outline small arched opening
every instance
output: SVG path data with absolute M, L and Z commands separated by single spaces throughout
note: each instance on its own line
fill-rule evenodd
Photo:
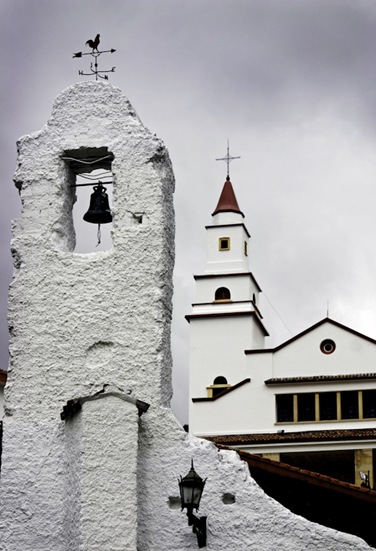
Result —
M 213 384 L 213 385 L 224 384 L 228 385 L 227 384 L 227 379 L 223 376 L 218 376 L 214 379 Z
M 227 379 L 223 376 L 218 376 L 214 378 L 213 384 L 208 387 L 207 386 L 208 397 L 212 398 L 226 390 L 232 386 L 228 384 Z
M 216 301 L 225 300 L 230 300 L 231 298 L 231 294 L 229 289 L 225 287 L 219 287 L 215 292 L 215 299 Z

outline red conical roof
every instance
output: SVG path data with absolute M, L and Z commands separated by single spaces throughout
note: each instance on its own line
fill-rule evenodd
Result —
M 213 216 L 220 212 L 233 212 L 241 214 L 244 218 L 244 215 L 240 209 L 230 180 L 230 176 L 227 176 L 226 180 L 223 187 L 222 192 L 220 197 L 216 208 L 212 215 Z

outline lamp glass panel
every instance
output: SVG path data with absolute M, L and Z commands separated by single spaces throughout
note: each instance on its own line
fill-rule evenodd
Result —
M 191 505 L 193 501 L 193 492 L 194 488 L 183 483 L 182 486 L 183 493 L 183 497 L 184 505 Z
M 197 508 L 198 508 L 200 501 L 202 493 L 202 487 L 200 484 L 200 487 L 196 487 L 193 489 L 192 504 Z

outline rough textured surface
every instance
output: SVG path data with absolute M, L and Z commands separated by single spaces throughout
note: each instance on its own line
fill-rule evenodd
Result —
M 106 399 L 85 403 L 82 412 L 82 446 L 83 450 L 81 482 L 82 492 L 80 497 L 81 503 L 81 524 L 83 548 L 98 551 L 108 550 L 109 551 L 136 550 L 137 530 L 137 480 L 138 416 L 137 407 L 112 396 Z
M 10 296 L 10 323 L 15 333 L 11 339 L 11 358 L 7 403 L 8 415 L 22 409 L 36 418 L 53 418 L 67 399 L 88 393 L 96 385 L 112 382 L 123 388 L 130 388 L 141 398 L 168 404 L 171 394 L 171 361 L 169 355 L 169 323 L 171 316 L 172 273 L 174 252 L 173 175 L 167 152 L 161 141 L 145 128 L 120 90 L 101 83 L 88 82 L 70 87 L 56 99 L 51 119 L 41 132 L 22 138 L 19 143 L 19 165 L 14 179 L 21 190 L 23 209 L 22 219 L 15 224 L 13 244 L 16 268 Z M 113 250 L 101 253 L 75 254 L 71 252 L 74 237 L 71 211 L 75 192 L 70 186 L 73 179 L 68 163 L 61 159 L 65 152 L 105 147 L 113 154 L 114 197 Z M 146 213 L 147 224 L 136 224 L 132 213 Z M 97 358 L 101 349 L 103 362 L 90 362 L 94 350 Z M 35 396 L 40 393 L 41 381 L 48 390 L 41 400 Z
M 213 444 L 189 436 L 178 426 L 168 406 L 171 393 L 170 331 L 174 225 L 172 202 L 173 176 L 165 146 L 143 126 L 127 100 L 119 90 L 103 83 L 89 82 L 69 87 L 56 100 L 51 118 L 41 132 L 23 138 L 19 144 L 19 166 L 15 177 L 23 202 L 23 218 L 15 223 L 13 246 L 15 270 L 10 297 L 11 364 L 5 403 L 3 462 L 0 490 L 0 551 L 144 551 L 197 549 L 197 541 L 178 507 L 178 476 L 187 474 L 192 456 L 200 476 L 208 477 L 201 509 L 208 517 L 208 549 L 278 549 L 282 551 L 370 549 L 361 540 L 320 527 L 297 517 L 264 494 L 251 478 L 247 469 L 234 452 L 218 452 Z M 113 154 L 114 196 L 113 250 L 103 253 L 81 255 L 73 253 L 74 235 L 71 211 L 74 198 L 72 170 L 62 158 L 66 150 L 83 152 L 83 147 L 102 152 L 104 147 Z M 81 412 L 64 422 L 59 416 L 66 400 L 91 395 L 103 389 L 105 385 L 114 385 L 151 404 L 148 411 L 138 419 L 136 407 L 113 396 L 84 404 Z M 145 213 L 145 223 L 135 224 L 133 213 Z
M 292 513 L 264 493 L 251 477 L 247 465 L 241 461 L 235 451 L 219 451 L 213 444 L 178 431 L 170 411 L 161 408 L 154 423 L 152 412 L 141 417 L 139 476 L 139 540 L 138 549 L 144 551 L 197 549 L 197 541 L 187 524 L 187 517 L 177 508 L 170 508 L 168 498 L 178 496 L 177 478 L 188 473 L 191 457 L 199 475 L 207 480 L 199 512 L 208 516 L 208 549 L 219 551 L 225 550 L 296 551 L 307 550 L 334 551 L 367 550 L 371 549 L 365 542 L 354 536 L 343 534 L 310 522 Z M 234 503 L 227 503 L 226 494 L 232 494 L 235 498 Z
M 162 142 L 145 128 L 121 91 L 104 83 L 88 82 L 69 87 L 56 99 L 51 117 L 42 131 L 22 138 L 18 144 L 18 166 L 15 179 L 23 204 L 22 218 L 15 223 L 12 247 L 15 269 L 10 292 L 10 369 L 6 391 L 2 480 L 1 545 L 8 549 L 28 550 L 94 548 L 82 528 L 98 520 L 99 505 L 94 504 L 93 482 L 88 475 L 93 461 L 99 471 L 117 456 L 104 442 L 101 455 L 93 456 L 94 446 L 89 444 L 90 425 L 83 418 L 80 433 L 60 421 L 60 413 L 67 400 L 92 394 L 110 384 L 131 392 L 133 396 L 157 406 L 170 404 L 171 387 L 170 324 L 174 249 L 173 174 L 167 151 Z M 104 151 L 113 154 L 113 248 L 105 253 L 77 254 L 73 252 L 75 238 L 72 217 L 75 189 L 70 187 L 75 179 L 71 164 L 62 157 L 102 156 Z M 122 421 L 113 414 L 119 435 L 129 433 L 129 420 L 126 415 Z M 111 498 L 112 507 L 107 514 L 115 519 L 121 514 L 116 499 Z M 135 489 L 135 467 L 129 469 L 127 486 Z M 74 511 L 80 509 L 83 516 L 79 527 L 75 523 Z M 133 424 L 138 427 L 137 408 L 132 407 Z M 133 213 L 143 213 L 143 223 L 136 223 Z M 117 468 L 121 460 L 128 464 L 118 446 Z M 134 441 L 131 448 L 135 454 L 137 447 Z M 117 399 L 119 409 L 125 406 Z

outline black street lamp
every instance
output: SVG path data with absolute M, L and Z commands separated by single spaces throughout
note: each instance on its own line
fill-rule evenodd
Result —
M 187 508 L 188 525 L 192 527 L 192 531 L 197 534 L 198 547 L 201 548 L 206 546 L 206 517 L 198 517 L 193 514 L 193 509 L 198 510 L 203 490 L 205 485 L 206 479 L 204 480 L 195 472 L 192 458 L 191 468 L 187 475 L 184 478 L 180 477 L 179 485 L 181 500 L 181 509 Z

